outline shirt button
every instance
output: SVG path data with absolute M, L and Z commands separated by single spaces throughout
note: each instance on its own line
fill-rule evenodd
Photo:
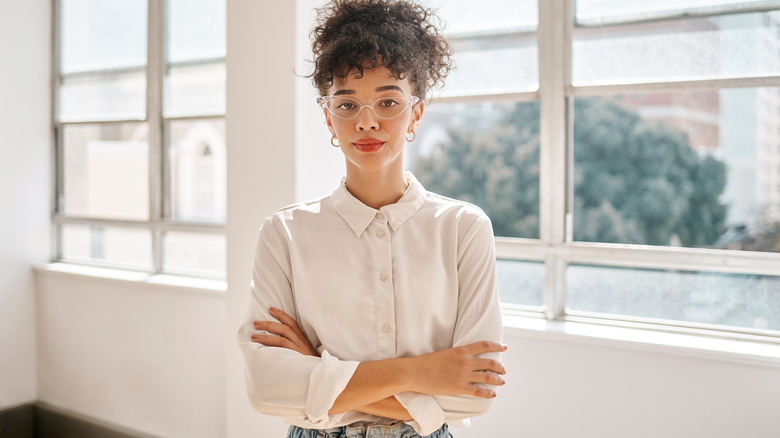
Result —
M 375 217 L 379 220 L 383 220 L 385 217 L 383 213 L 382 212 L 378 212 Z
M 387 273 L 383 273 L 380 275 L 380 279 L 383 281 L 386 281 L 388 277 L 388 274 Z
M 383 237 L 385 235 L 385 231 L 381 229 L 379 229 L 378 231 L 377 229 L 376 236 L 379 237 Z
M 391 328 L 392 327 L 388 324 L 384 324 L 382 327 L 382 331 L 386 333 L 390 332 Z

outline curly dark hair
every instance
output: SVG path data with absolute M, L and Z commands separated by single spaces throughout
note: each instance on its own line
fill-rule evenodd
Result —
M 314 60 L 313 83 L 324 96 L 336 78 L 344 78 L 355 69 L 361 76 L 364 70 L 384 66 L 398 79 L 409 77 L 414 93 L 422 99 L 426 98 L 428 90 L 437 85 L 443 85 L 446 76 L 452 68 L 452 50 L 446 39 L 441 35 L 436 25 L 442 23 L 434 11 L 412 2 L 400 0 L 332 0 L 328 5 L 318 10 L 317 26 L 312 30 Z

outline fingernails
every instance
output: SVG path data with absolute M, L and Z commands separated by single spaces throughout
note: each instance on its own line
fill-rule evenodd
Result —
M 504 344 L 501 344 L 505 352 L 508 348 L 508 345 Z
M 491 391 L 490 392 L 490 396 L 491 398 L 495 398 L 497 394 L 495 393 L 497 392 Z
M 270 307 L 269 310 L 272 313 L 276 312 L 279 310 L 274 307 Z

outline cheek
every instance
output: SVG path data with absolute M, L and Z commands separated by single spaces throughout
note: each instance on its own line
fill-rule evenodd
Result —
M 346 121 L 338 119 L 332 119 L 328 125 L 329 129 L 332 134 L 336 135 L 343 134 L 354 129 L 354 125 L 351 125 Z
M 410 118 L 406 117 L 402 117 L 402 118 L 391 120 L 392 124 L 388 124 L 388 130 L 395 132 L 400 132 L 405 134 L 410 126 L 411 126 L 413 122 Z

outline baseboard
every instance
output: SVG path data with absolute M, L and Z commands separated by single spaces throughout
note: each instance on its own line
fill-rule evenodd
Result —
M 157 438 L 150 435 L 107 423 L 102 421 L 38 402 L 0 410 L 0 437 L 5 438 L 146 438 Z
M 0 410 L 0 437 L 7 438 L 34 438 L 34 418 L 35 404 L 31 403 Z

